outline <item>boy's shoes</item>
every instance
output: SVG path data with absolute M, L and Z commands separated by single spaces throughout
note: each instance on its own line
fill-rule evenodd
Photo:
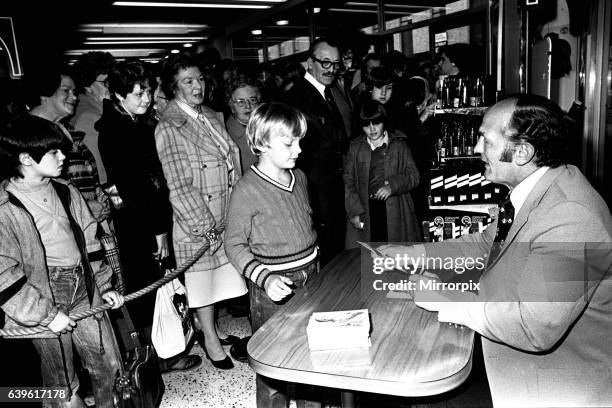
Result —
M 230 349 L 230 354 L 236 361 L 243 362 L 248 362 L 247 345 L 248 341 L 250 340 L 251 336 L 249 336 L 238 340 L 240 341 L 234 343 Z
M 160 367 L 160 373 L 166 373 L 176 371 L 188 371 L 194 369 L 198 367 L 202 364 L 202 357 L 195 355 L 187 355 L 176 358 L 176 357 L 169 359 L 162 364 L 163 367 Z

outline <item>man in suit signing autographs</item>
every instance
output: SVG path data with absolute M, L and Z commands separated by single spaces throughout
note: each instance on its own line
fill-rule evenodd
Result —
M 415 302 L 420 307 L 438 314 L 439 321 L 467 326 L 481 335 L 486 370 L 494 405 L 511 407 L 612 406 L 612 280 L 610 276 L 612 232 L 612 218 L 605 202 L 576 167 L 566 164 L 565 155 L 569 125 L 563 111 L 548 99 L 532 95 L 519 95 L 504 100 L 491 107 L 484 116 L 476 149 L 485 164 L 485 177 L 491 182 L 506 185 L 510 190 L 509 197 L 502 203 L 496 220 L 483 232 L 439 243 L 411 246 L 386 245 L 378 249 L 388 257 L 409 255 L 415 259 L 420 256 L 485 257 L 484 268 L 477 273 L 478 291 L 472 292 L 430 289 L 435 285 L 416 285 Z M 449 281 L 449 273 L 439 273 L 436 279 Z M 413 275 L 410 279 L 420 282 L 424 277 Z

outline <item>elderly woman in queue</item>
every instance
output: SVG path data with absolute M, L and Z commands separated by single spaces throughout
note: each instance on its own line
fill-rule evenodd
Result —
M 59 126 L 70 143 L 70 149 L 64 152 L 66 156 L 62 177 L 70 181 L 84 197 L 93 216 L 99 221 L 107 218 L 110 213 L 110 202 L 100 186 L 97 167 L 94 156 L 84 142 L 85 133 L 81 131 L 75 131 L 66 120 L 74 113 L 78 100 L 75 92 L 76 88 L 73 78 L 73 72 L 67 67 L 51 67 L 26 79 L 31 101 L 29 101 L 30 114 L 53 122 Z
M 231 110 L 231 114 L 226 122 L 226 128 L 230 136 L 238 147 L 240 154 L 240 158 L 242 173 L 246 172 L 251 166 L 257 162 L 257 157 L 251 150 L 247 141 L 246 134 L 246 126 L 252 113 L 260 104 L 262 100 L 262 85 L 256 80 L 245 75 L 241 75 L 228 83 L 227 92 L 228 104 Z
M 210 245 L 204 254 L 184 273 L 189 305 L 195 310 L 203 334 L 198 340 L 216 369 L 233 369 L 233 363 L 221 346 L 236 343 L 239 338 L 222 333 L 215 322 L 215 302 L 244 295 L 247 290 L 242 276 L 229 262 L 224 250 L 222 240 L 230 194 L 241 174 L 239 151 L 214 111 L 202 105 L 205 89 L 202 73 L 194 61 L 188 55 L 178 54 L 166 61 L 162 69 L 162 88 L 169 102 L 155 131 L 156 146 L 170 192 L 170 199 L 173 210 L 173 243 L 178 264 L 182 263 L 204 246 Z
M 99 150 L 106 169 L 109 183 L 114 184 L 121 201 L 114 213 L 115 225 L 128 293 L 133 293 L 164 276 L 158 263 L 169 258 L 172 252 L 167 238 L 172 224 L 172 211 L 168 196 L 168 191 L 156 150 L 153 129 L 145 116 L 152 98 L 148 74 L 140 61 L 118 62 L 110 71 L 108 77 L 110 99 L 104 100 L 102 117 L 95 125 L 99 133 Z M 150 336 L 155 300 L 155 291 L 127 303 L 136 327 L 142 331 L 146 338 Z M 162 371 L 184 370 L 196 367 L 202 362 L 197 355 L 167 359 L 159 363 Z

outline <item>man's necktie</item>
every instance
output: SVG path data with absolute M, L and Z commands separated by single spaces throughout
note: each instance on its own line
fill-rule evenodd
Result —
M 332 112 L 333 116 L 335 116 L 335 120 L 340 127 L 341 125 L 340 131 L 336 135 L 338 147 L 341 153 L 345 153 L 348 149 L 348 138 L 346 134 L 345 134 L 342 116 L 340 111 L 333 97 L 332 92 L 330 87 L 325 87 L 324 96 L 325 94 L 325 99 Z
M 501 202 L 498 218 L 496 234 L 494 240 L 489 256 L 488 265 L 491 265 L 496 259 L 498 257 L 510 229 L 514 221 L 515 210 L 510 199 L 510 194 Z
M 341 115 L 339 109 L 336 104 L 332 94 L 331 88 L 329 87 L 325 87 L 325 89 L 324 93 L 326 101 L 336 116 L 341 117 Z

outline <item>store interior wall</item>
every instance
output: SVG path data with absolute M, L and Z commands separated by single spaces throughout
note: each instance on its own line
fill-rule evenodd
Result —
M 561 108 L 568 111 L 576 97 L 576 78 L 578 63 L 578 38 L 570 34 L 569 26 L 570 22 L 570 15 L 566 0 L 557 0 L 557 10 L 555 19 L 544 24 L 540 33 L 543 38 L 546 34 L 554 33 L 558 35 L 560 40 L 565 40 L 571 46 L 571 63 L 572 69 L 570 73 L 557 80 L 553 80 L 551 86 L 558 88 L 550 92 Z

